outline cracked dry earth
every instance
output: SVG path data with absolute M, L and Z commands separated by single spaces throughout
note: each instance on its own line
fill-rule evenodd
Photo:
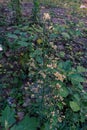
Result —
M 62 58 L 64 60 L 71 60 L 73 61 L 75 65 L 81 65 L 86 68 L 87 68 L 87 31 L 84 34 L 84 36 L 78 38 L 73 40 L 72 44 L 68 44 L 58 41 L 55 43 L 57 44 L 59 53 L 60 53 L 64 52 L 64 56 L 60 58 Z M 84 26 L 82 29 L 82 32 L 84 32 L 84 28 L 87 30 L 86 27 L 87 29 L 87 17 L 85 16 L 81 16 L 77 14 L 71 15 L 71 9 L 67 9 L 60 7 L 47 7 L 41 6 L 40 15 L 42 19 L 44 13 L 48 13 L 50 16 L 50 22 L 49 22 L 46 24 L 50 23 L 62 25 L 66 24 L 66 20 L 69 21 L 71 21 L 77 24 L 80 22 L 83 22 L 84 24 Z M 30 19 L 32 9 L 33 5 L 33 4 L 28 2 L 26 3 L 22 3 L 22 13 L 24 18 L 29 19 Z M 12 12 L 6 7 L 4 7 L 4 13 L 7 18 L 8 27 L 11 27 L 10 23 L 11 21 Z M 84 83 L 84 87 L 87 91 L 87 81 Z M 85 72 L 85 78 L 87 79 L 87 72 Z

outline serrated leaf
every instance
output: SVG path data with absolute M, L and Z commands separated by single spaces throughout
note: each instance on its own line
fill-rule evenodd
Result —
M 74 112 L 78 112 L 80 110 L 80 106 L 76 103 L 78 102 L 70 101 L 70 106 L 71 108 Z
M 38 124 L 39 126 L 39 122 L 38 119 L 33 117 L 31 118 L 27 116 L 19 123 L 19 124 L 12 127 L 11 130 L 37 130 Z
M 65 87 L 61 87 L 59 90 L 59 92 L 60 96 L 65 97 L 67 97 L 69 93 L 67 88 Z
M 78 83 L 84 82 L 85 81 L 83 77 L 79 74 L 72 74 L 69 76 L 73 84 Z
M 5 127 L 3 128 L 8 129 L 14 122 L 15 124 L 15 117 L 14 119 L 15 113 L 8 105 L 4 110 L 3 109 L 1 120 L 1 124 Z

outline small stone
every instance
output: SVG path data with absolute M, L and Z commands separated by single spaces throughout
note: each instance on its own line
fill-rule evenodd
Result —
M 28 98 L 26 98 L 24 102 L 23 107 L 27 107 L 30 103 L 30 99 Z
M 64 46 L 62 45 L 58 45 L 59 50 L 64 50 Z
M 18 112 L 17 115 L 19 120 L 22 120 L 24 116 L 24 112 Z
M 0 45 L 0 51 L 3 51 L 2 45 Z

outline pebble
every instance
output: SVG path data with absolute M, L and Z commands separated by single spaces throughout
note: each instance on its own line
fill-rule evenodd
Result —
M 1 44 L 0 47 L 0 51 L 3 51 L 3 48 Z

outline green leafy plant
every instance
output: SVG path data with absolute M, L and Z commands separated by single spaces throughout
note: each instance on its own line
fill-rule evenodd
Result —
M 38 0 L 33 0 L 33 4 L 32 15 L 32 19 L 34 23 L 37 23 L 39 16 L 40 8 L 40 4 Z
M 59 129 L 68 130 L 72 129 L 70 130 L 76 129 L 76 130 L 85 128 L 86 117 L 87 109 L 87 92 L 84 91 L 82 84 L 85 80 L 83 77 L 80 66 L 76 68 L 73 68 L 72 63 L 71 61 L 66 61 L 64 62 L 59 60 L 58 51 L 57 53 L 57 48 L 55 48 L 55 44 L 49 40 L 48 41 L 49 34 L 47 35 L 48 32 L 44 33 L 45 28 L 40 27 L 36 25 L 30 26 L 32 27 L 27 26 L 19 28 L 19 32 L 18 30 L 14 31 L 15 35 L 10 33 L 11 34 L 7 34 L 10 43 L 10 38 L 14 37 L 13 38 L 14 43 L 10 45 L 10 50 L 12 51 L 13 55 L 9 57 L 8 61 L 14 65 L 12 66 L 10 65 L 11 72 L 5 74 L 8 74 L 8 78 L 2 83 L 8 83 L 9 88 L 11 92 L 12 93 L 8 93 L 8 97 L 10 96 L 14 98 L 17 104 L 18 105 L 14 107 L 14 109 L 18 109 L 19 112 L 22 108 L 26 114 L 30 116 L 25 116 L 23 120 L 19 122 L 12 126 L 13 122 L 11 123 L 10 124 L 8 120 L 8 126 L 3 126 L 6 124 L 1 122 L 3 127 L 7 129 L 11 126 L 11 130 L 18 130 L 22 129 L 27 130 L 31 129 L 38 130 L 36 129 L 49 130 Z M 65 31 L 62 27 L 60 33 L 60 34 L 64 39 L 65 37 L 65 41 L 70 40 L 68 36 L 64 33 Z M 11 111 L 9 107 L 6 107 L 4 111 Z M 17 114 L 13 114 L 11 118 L 14 122 L 13 118 Z M 4 113 L 1 118 L 5 120 L 6 117 L 3 117 Z M 17 66 L 15 72 L 15 65 Z M 27 29 L 27 33 L 25 35 L 25 33 Z M 58 33 L 55 30 L 55 34 Z M 26 35 L 30 37 L 25 37 Z M 9 80 L 10 78 L 14 80 Z M 16 35 L 19 33 L 19 36 Z M 62 31 L 63 35 L 61 33 Z M 13 48 L 15 47 L 16 49 Z
M 38 119 L 33 117 L 31 118 L 27 116 L 25 116 L 25 117 L 22 121 L 17 124 L 19 125 L 15 125 L 15 120 L 16 122 L 15 117 L 15 113 L 13 109 L 12 109 L 8 106 L 2 111 L 1 115 L 2 114 L 0 122 L 1 122 L 2 128 L 3 126 L 5 130 L 9 130 L 7 129 L 11 128 L 11 130 L 22 130 L 20 129 L 25 130 L 32 130 L 30 129 L 34 130 L 38 129 L 36 128 L 39 127 L 39 123 Z
M 30 129 L 34 130 L 37 130 L 37 128 L 39 125 L 38 119 L 33 117 L 31 118 L 27 116 L 25 116 L 25 117 L 18 125 L 14 125 L 11 129 L 12 130 L 32 130 Z
M 55 35 L 54 39 L 56 36 L 56 35 L 60 36 L 60 41 L 62 37 L 62 41 L 63 40 L 67 42 L 69 41 L 70 44 L 70 41 L 74 41 L 76 37 L 77 38 L 78 38 L 83 35 L 82 34 L 80 27 L 81 29 L 80 25 L 81 27 L 80 23 L 77 24 L 73 22 L 69 21 L 66 20 L 66 25 L 54 25 L 54 30 L 53 28 L 54 32 L 53 30 L 54 33 L 53 34 Z M 52 34 L 51 33 L 51 35 L 52 35 Z
M 2 112 L 2 116 L 0 121 L 2 126 L 3 126 L 5 130 L 8 130 L 15 122 L 16 121 L 14 117 L 15 115 L 15 111 L 14 113 L 13 109 L 11 109 L 8 105 Z
M 22 19 L 21 8 L 20 0 L 11 0 L 11 4 L 12 10 L 14 13 L 13 12 L 14 23 L 20 24 L 18 23 L 20 23 Z
M 3 26 L 7 25 L 6 24 L 6 20 L 4 12 L 4 8 L 3 4 L 0 3 L 0 27 Z M 0 31 L 1 33 L 1 29 Z

